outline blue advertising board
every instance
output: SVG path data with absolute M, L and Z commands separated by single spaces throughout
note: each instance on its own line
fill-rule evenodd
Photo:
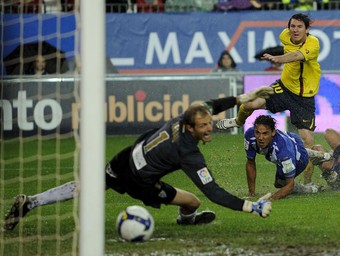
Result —
M 144 73 L 176 73 L 209 72 L 215 65 L 221 52 L 226 49 L 230 51 L 237 64 L 237 68 L 241 71 L 263 71 L 270 64 L 265 61 L 259 61 L 254 58 L 255 54 L 265 48 L 279 45 L 279 34 L 287 25 L 289 18 L 296 12 L 288 11 L 244 11 L 241 16 L 240 12 L 212 13 L 168 13 L 154 14 L 150 13 L 130 14 L 106 14 L 106 55 L 121 73 L 127 74 Z M 75 47 L 76 25 L 76 17 L 71 14 L 46 14 L 44 15 L 4 15 L 2 48 L 1 57 L 6 57 L 18 44 L 42 40 L 46 40 L 62 50 L 65 51 L 68 59 L 72 58 L 79 47 Z M 310 33 L 318 37 L 320 41 L 320 51 L 319 60 L 323 70 L 337 70 L 339 66 L 340 46 L 340 21 L 338 11 L 312 11 L 308 13 L 313 21 Z

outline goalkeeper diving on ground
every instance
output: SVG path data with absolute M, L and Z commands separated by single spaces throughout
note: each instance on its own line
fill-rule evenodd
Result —
M 233 97 L 214 99 L 201 104 L 192 105 L 183 113 L 165 123 L 161 128 L 148 131 L 141 135 L 132 146 L 126 148 L 113 157 L 106 167 L 106 187 L 112 189 L 121 194 L 127 194 L 133 198 L 141 200 L 147 206 L 160 208 L 162 204 L 179 206 L 179 213 L 177 217 L 177 225 L 189 225 L 208 224 L 216 218 L 215 213 L 211 211 L 197 211 L 201 204 L 200 199 L 192 193 L 163 182 L 161 178 L 168 174 L 181 169 L 209 200 L 219 205 L 237 211 L 247 212 L 265 218 L 271 214 L 272 206 L 269 193 L 263 196 L 255 202 L 239 198 L 231 194 L 217 184 L 211 171 L 206 164 L 204 157 L 198 146 L 199 142 L 206 143 L 212 141 L 213 121 L 212 116 L 246 102 L 252 101 L 260 97 L 267 98 L 274 90 L 270 87 L 260 87 L 248 93 Z M 6 215 L 3 226 L 5 230 L 13 230 L 20 220 L 30 211 L 39 206 L 50 204 L 71 199 L 81 194 L 79 183 L 72 181 L 36 195 L 28 196 L 23 194 L 17 196 L 12 206 Z

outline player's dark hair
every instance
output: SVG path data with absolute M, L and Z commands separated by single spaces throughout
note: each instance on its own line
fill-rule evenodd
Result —
M 301 21 L 305 24 L 306 29 L 308 29 L 310 26 L 312 22 L 308 15 L 307 15 L 303 13 L 297 13 L 299 14 L 294 14 L 289 20 L 288 25 L 288 29 L 290 26 L 292 18 L 293 19 Z
M 268 127 L 273 131 L 276 129 L 276 120 L 272 117 L 269 115 L 261 115 L 257 117 L 254 122 L 254 126 L 259 125 L 259 124 L 264 125 Z
M 210 112 L 206 105 L 200 104 L 194 104 L 196 105 L 192 105 L 184 112 L 183 119 L 182 123 L 185 124 L 189 125 L 193 127 L 195 126 L 195 118 L 197 114 L 199 114 L 203 116 L 211 114 L 210 113 Z

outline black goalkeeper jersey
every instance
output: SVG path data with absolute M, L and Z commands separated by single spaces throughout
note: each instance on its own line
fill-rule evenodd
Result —
M 139 179 L 141 183 L 154 184 L 164 176 L 179 169 L 183 170 L 186 174 L 203 193 L 213 202 L 232 209 L 241 211 L 244 201 L 232 195 L 218 185 L 215 180 L 211 172 L 207 167 L 204 157 L 198 147 L 198 140 L 193 137 L 190 132 L 185 130 L 182 124 L 183 113 L 167 122 L 164 126 L 154 132 L 143 134 L 133 147 L 130 160 L 130 166 L 134 173 Z M 233 107 L 236 103 L 236 99 L 232 97 L 225 98 L 206 102 L 211 109 L 212 114 L 216 114 L 229 108 Z

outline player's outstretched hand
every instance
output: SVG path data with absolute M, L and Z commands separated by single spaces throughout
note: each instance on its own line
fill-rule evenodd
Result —
M 271 212 L 272 208 L 272 204 L 270 199 L 271 195 L 271 193 L 267 193 L 267 194 L 260 198 L 259 198 L 257 202 L 252 202 L 248 200 L 244 200 L 244 204 L 242 210 L 242 211 L 252 213 L 258 216 L 265 218 L 269 216 Z
M 245 103 L 254 100 L 258 98 L 267 98 L 272 94 L 274 94 L 274 91 L 272 87 L 268 86 L 264 86 L 253 90 L 245 94 L 240 95 L 239 97 L 240 103 Z
M 271 197 L 271 193 L 267 193 L 267 194 L 260 198 L 259 199 L 257 202 L 253 202 L 252 205 L 252 213 L 255 213 L 253 214 L 258 215 L 264 218 L 268 217 L 270 215 L 272 208 L 272 204 L 270 200 L 268 199 Z

